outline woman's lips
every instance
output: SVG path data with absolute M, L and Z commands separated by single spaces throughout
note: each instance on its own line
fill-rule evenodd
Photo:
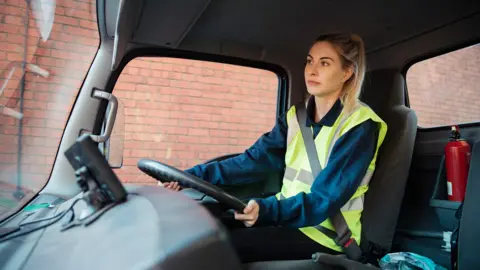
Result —
M 308 85 L 312 86 L 316 86 L 320 85 L 320 83 L 312 80 L 308 80 L 307 83 Z

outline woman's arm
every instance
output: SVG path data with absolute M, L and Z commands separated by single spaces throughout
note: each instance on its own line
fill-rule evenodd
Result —
M 260 207 L 258 222 L 267 224 L 300 228 L 317 225 L 321 223 L 343 206 L 353 195 L 360 184 L 365 174 L 374 155 L 377 143 L 378 127 L 372 120 L 369 120 L 351 130 L 338 139 L 334 146 L 327 166 L 322 170 L 313 183 L 311 189 L 311 193 L 307 194 L 303 192 L 284 200 L 277 200 L 274 196 L 264 199 L 260 199 L 256 200 Z
M 286 113 L 279 117 L 275 126 L 270 132 L 266 133 L 259 138 L 254 145 L 238 156 L 217 162 L 197 165 L 187 170 L 187 172 L 216 185 L 237 184 L 247 183 L 261 180 L 266 178 L 269 174 L 283 172 L 285 164 L 284 158 L 286 151 L 286 136 L 287 132 Z

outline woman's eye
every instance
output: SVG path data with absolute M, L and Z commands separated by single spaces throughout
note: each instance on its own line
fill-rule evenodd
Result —
M 329 66 L 329 63 L 324 61 L 322 61 L 321 64 L 323 66 Z
M 311 59 L 307 59 L 306 62 L 307 64 L 311 64 L 312 62 L 312 60 Z

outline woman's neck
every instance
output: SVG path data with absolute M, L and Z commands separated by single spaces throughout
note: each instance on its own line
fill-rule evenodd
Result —
M 330 110 L 334 105 L 338 99 L 339 98 L 336 94 L 331 96 L 325 96 L 319 97 L 315 96 L 315 103 L 316 107 L 315 114 L 315 122 L 319 122 Z

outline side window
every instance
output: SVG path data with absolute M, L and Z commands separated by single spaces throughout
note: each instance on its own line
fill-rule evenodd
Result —
M 414 64 L 407 72 L 407 82 L 410 105 L 417 113 L 419 126 L 426 128 L 457 124 L 476 122 L 480 122 L 480 110 L 478 109 L 480 105 L 480 44 L 472 46 L 436 57 Z
M 243 152 L 249 147 L 264 133 L 270 131 L 275 123 L 278 89 L 278 78 L 276 74 L 269 71 L 240 66 L 192 60 L 168 58 L 147 58 L 136 58 L 126 66 L 114 88 L 113 93 L 123 104 L 125 117 L 124 157 L 122 167 L 114 170 L 123 182 L 132 182 L 144 184 L 156 184 L 156 181 L 140 172 L 135 166 L 140 158 L 152 158 L 181 169 L 185 169 L 213 158 L 228 154 Z
M 63 131 L 78 92 L 94 58 L 99 45 L 99 37 L 96 14 L 96 1 L 32 1 L 10 0 L 0 2 L 0 212 L 0 216 L 23 203 L 23 199 L 41 189 L 48 180 L 55 160 Z

